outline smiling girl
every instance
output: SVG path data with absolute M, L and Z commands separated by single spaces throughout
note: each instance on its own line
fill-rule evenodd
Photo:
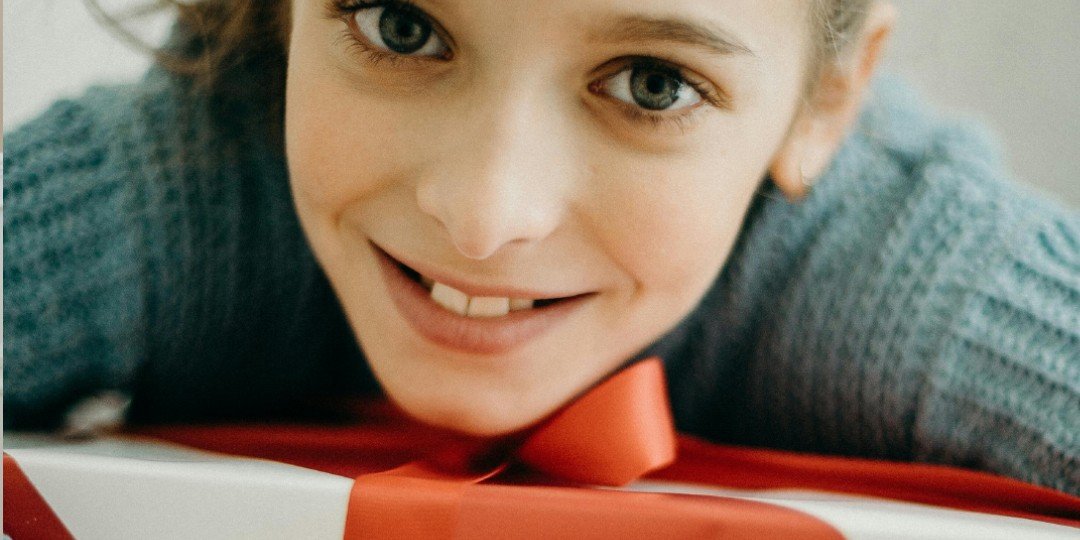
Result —
M 78 101 L 63 101 L 5 138 L 5 421 L 9 428 L 54 425 L 74 400 L 108 388 L 131 394 L 133 421 L 300 414 L 327 397 L 379 391 L 424 422 L 480 435 L 502 434 L 528 427 L 629 362 L 654 353 L 664 358 L 678 428 L 718 441 L 974 467 L 1080 494 L 1080 219 L 1005 182 L 993 152 L 975 130 L 941 120 L 897 81 L 871 78 L 895 17 L 889 3 L 870 0 L 413 0 L 256 0 L 181 4 L 179 22 L 156 67 L 138 85 L 92 89 Z

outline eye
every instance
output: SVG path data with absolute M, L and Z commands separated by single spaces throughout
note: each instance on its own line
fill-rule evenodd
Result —
M 646 59 L 633 62 L 617 73 L 598 82 L 594 90 L 601 90 L 620 101 L 652 111 L 678 110 L 694 106 L 703 101 L 708 93 L 697 89 L 696 83 L 690 82 L 677 68 Z
M 441 58 L 449 57 L 450 50 L 435 31 L 430 18 L 412 4 L 398 0 L 388 0 L 383 2 L 373 3 L 366 3 L 350 6 L 339 6 L 349 17 L 349 24 L 360 37 L 367 41 L 365 45 L 387 53 L 395 53 L 401 55 Z

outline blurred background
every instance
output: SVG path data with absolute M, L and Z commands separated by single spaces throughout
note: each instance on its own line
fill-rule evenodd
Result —
M 1080 0 L 894 0 L 901 17 L 886 60 L 886 70 L 901 74 L 939 106 L 979 119 L 992 127 L 1004 145 L 1006 160 L 1015 178 L 1075 208 L 1080 208 L 1080 23 Z M 3 124 L 5 132 L 36 114 L 57 97 L 77 95 L 90 83 L 135 80 L 148 65 L 149 60 L 108 33 L 88 13 L 81 0 L 3 0 Z M 160 17 L 141 20 L 139 27 L 142 38 L 157 43 L 167 32 L 168 21 Z M 111 11 L 121 11 L 141 0 L 104 0 L 100 3 Z

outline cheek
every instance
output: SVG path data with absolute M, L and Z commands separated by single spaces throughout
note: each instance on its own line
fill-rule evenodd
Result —
M 409 146 L 401 142 L 410 138 L 401 127 L 400 113 L 396 116 L 386 107 L 357 90 L 350 81 L 331 67 L 325 67 L 314 61 L 303 62 L 303 51 L 294 49 L 290 63 L 287 89 L 285 123 L 286 153 L 292 185 L 299 211 L 327 219 L 336 219 L 351 206 L 358 204 L 389 184 L 400 172 L 401 164 L 406 157 L 400 154 Z
M 620 247 L 608 249 L 613 258 L 636 282 L 637 288 L 683 305 L 694 304 L 715 277 L 737 236 L 744 216 L 761 177 L 760 167 L 736 167 L 711 160 L 680 166 L 665 163 L 635 168 L 623 177 L 636 179 L 623 189 L 620 197 L 612 197 L 613 205 L 600 212 L 604 217 L 605 245 Z
M 609 249 L 622 268 L 637 281 L 637 287 L 662 294 L 666 300 L 686 305 L 696 303 L 719 272 L 737 238 L 747 211 L 760 186 L 776 150 L 782 144 L 789 120 L 786 108 L 748 105 L 738 114 L 727 115 L 716 123 L 700 146 L 677 155 L 645 159 L 640 156 L 618 154 L 603 162 L 610 191 L 619 195 L 607 197 L 609 206 L 599 211 L 610 225 L 605 226 L 605 245 L 622 247 Z

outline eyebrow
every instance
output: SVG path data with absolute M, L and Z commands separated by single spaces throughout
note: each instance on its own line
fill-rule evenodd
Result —
M 614 19 L 590 34 L 590 40 L 615 42 L 620 41 L 638 42 L 651 41 L 682 43 L 703 48 L 712 53 L 721 56 L 740 54 L 755 56 L 753 51 L 739 40 L 721 28 L 706 26 L 683 19 L 675 18 L 656 18 L 638 15 L 630 15 Z

